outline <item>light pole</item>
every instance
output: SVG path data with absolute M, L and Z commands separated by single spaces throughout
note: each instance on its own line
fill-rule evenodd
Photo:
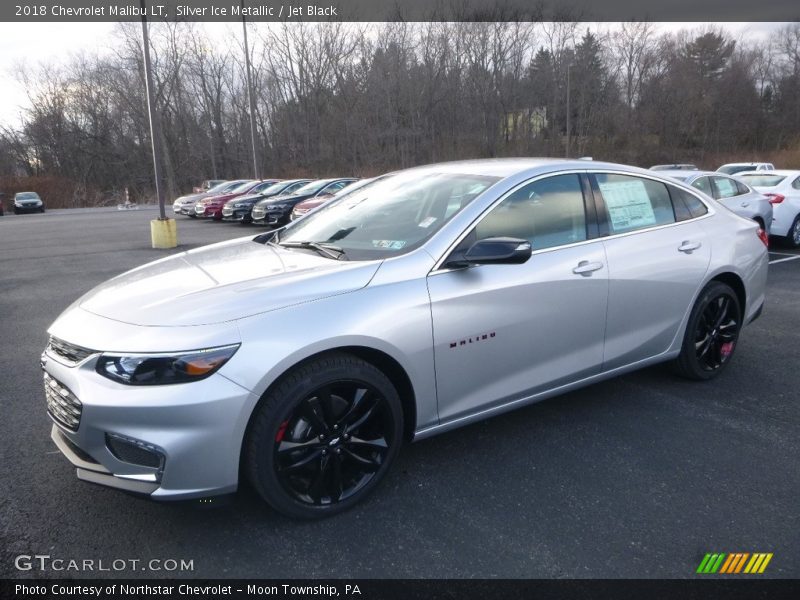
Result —
M 259 179 L 259 172 L 257 156 L 256 141 L 255 105 L 251 74 L 251 70 L 247 32 L 246 21 L 244 14 L 244 0 L 240 0 L 240 4 L 242 8 L 242 17 L 246 70 L 246 79 L 248 94 L 251 141 L 253 165 L 253 173 L 254 179 Z
M 162 163 L 160 138 L 161 139 L 160 123 L 154 97 L 152 70 L 149 47 L 149 39 L 145 0 L 140 0 L 142 15 L 143 63 L 144 63 L 146 93 L 153 159 L 155 187 L 159 205 L 159 220 L 151 220 L 151 239 L 153 248 L 173 248 L 177 246 L 177 238 L 175 220 L 166 218 L 164 193 L 162 182 L 161 163 Z
M 570 90 L 570 72 L 572 65 L 570 62 L 567 66 L 567 83 L 566 106 L 566 135 L 565 154 L 565 158 L 568 158 L 570 154 L 570 135 L 571 127 Z

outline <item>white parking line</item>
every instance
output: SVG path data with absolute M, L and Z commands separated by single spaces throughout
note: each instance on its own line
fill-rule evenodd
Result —
M 769 265 L 800 259 L 800 255 L 787 255 L 790 257 L 776 260 L 769 261 Z
M 771 250 L 767 252 L 772 255 L 785 256 L 800 256 L 800 255 L 798 255 L 790 253 L 784 253 L 772 251 Z

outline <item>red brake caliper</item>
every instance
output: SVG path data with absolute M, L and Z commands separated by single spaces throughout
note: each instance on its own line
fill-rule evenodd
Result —
M 281 442 L 284 436 L 285 432 L 286 429 L 289 423 L 288 419 L 280 424 L 279 428 L 276 435 L 275 441 L 277 442 Z

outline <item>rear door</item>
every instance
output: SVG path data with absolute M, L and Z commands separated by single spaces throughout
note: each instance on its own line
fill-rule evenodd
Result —
M 618 173 L 595 173 L 591 175 L 593 189 L 598 200 L 598 215 L 607 258 L 609 283 L 608 310 L 603 370 L 610 370 L 661 354 L 669 348 L 704 278 L 710 261 L 711 245 L 699 221 L 709 211 L 703 202 L 687 191 L 643 176 Z

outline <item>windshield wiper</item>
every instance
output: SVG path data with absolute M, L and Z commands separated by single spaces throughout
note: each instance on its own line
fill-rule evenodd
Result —
M 346 259 L 346 252 L 341 248 L 334 245 L 320 242 L 308 241 L 287 241 L 277 244 L 284 247 L 293 248 L 314 249 L 320 254 L 336 260 Z

